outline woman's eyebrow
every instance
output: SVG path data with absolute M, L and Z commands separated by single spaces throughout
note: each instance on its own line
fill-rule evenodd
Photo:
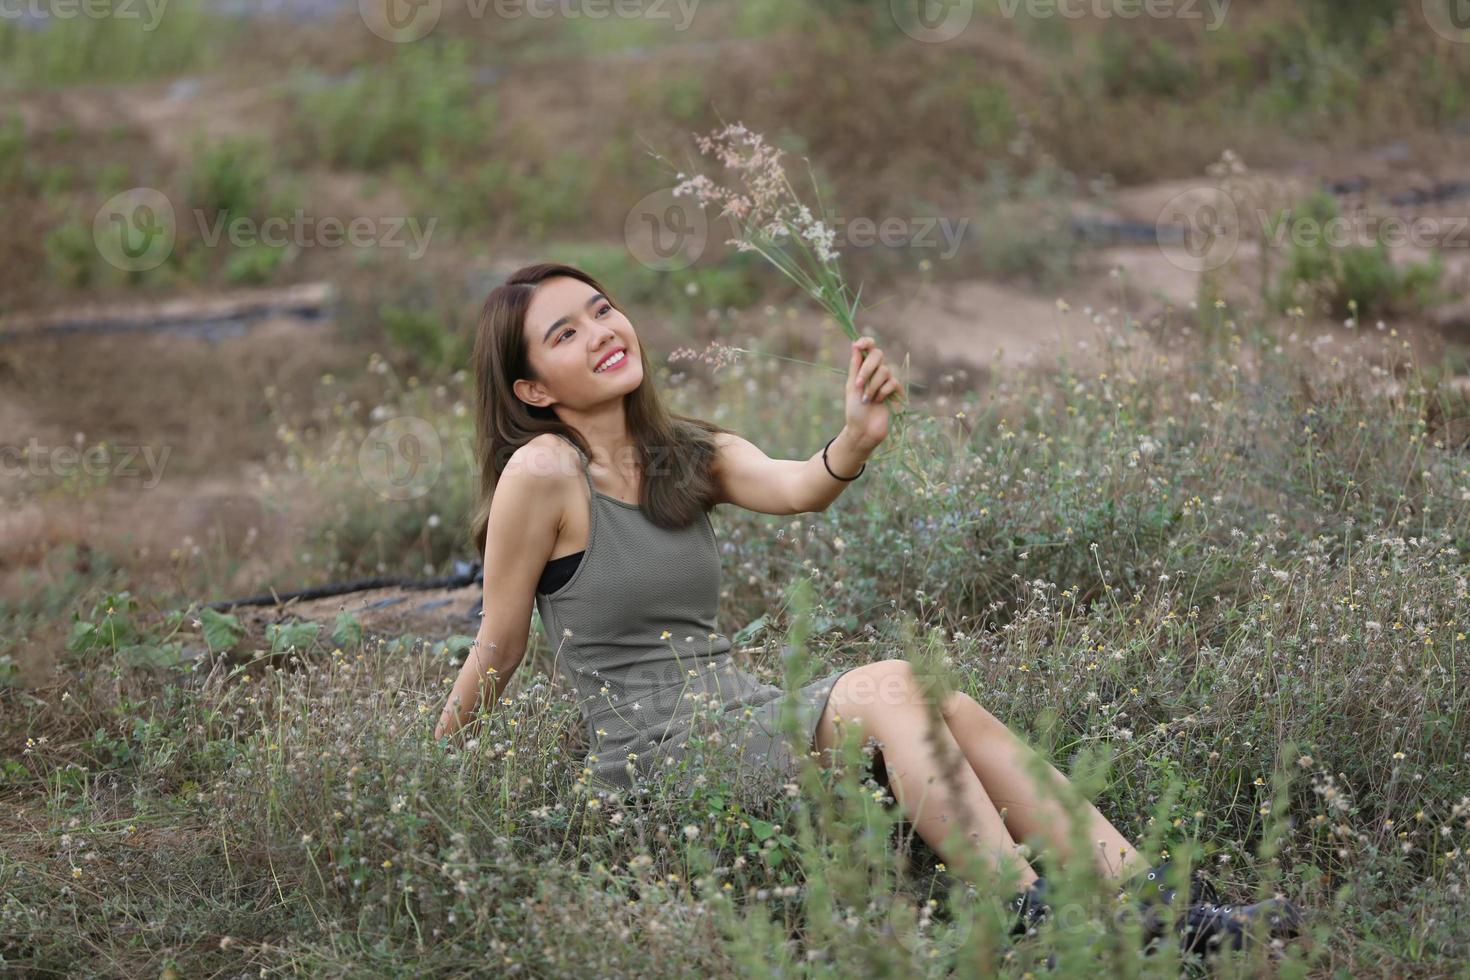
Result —
M 543 336 L 543 343 L 550 339 L 552 333 L 572 318 L 569 314 L 558 319 L 552 323 Z M 600 293 L 596 293 L 586 302 L 585 307 L 591 307 L 600 300 L 606 299 L 604 295 Z

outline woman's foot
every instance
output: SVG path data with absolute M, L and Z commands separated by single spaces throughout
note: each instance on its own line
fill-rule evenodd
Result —
M 1254 921 L 1266 921 L 1271 938 L 1289 938 L 1298 934 L 1302 917 L 1295 905 L 1283 899 L 1272 899 L 1248 905 L 1222 904 L 1214 886 L 1196 872 L 1191 872 L 1188 904 L 1176 923 L 1181 948 L 1187 952 L 1210 952 L 1223 947 L 1241 949 Z M 1132 895 L 1139 904 L 1128 909 L 1137 911 L 1140 917 L 1145 948 L 1151 952 L 1167 933 L 1167 915 L 1177 893 L 1169 881 L 1171 863 L 1165 862 L 1130 880 L 1120 892 L 1120 899 Z
M 1046 882 L 1044 877 L 1038 877 L 1028 888 L 1020 892 L 1006 903 L 1006 908 L 1015 915 L 1016 919 L 1010 934 L 1014 936 L 1034 934 L 1037 927 L 1051 911 L 1046 903 Z
M 1241 949 L 1258 922 L 1265 922 L 1267 934 L 1272 938 L 1291 938 L 1299 933 L 1303 915 L 1294 904 L 1284 899 L 1272 898 L 1248 905 L 1235 905 L 1206 902 L 1191 904 L 1178 924 L 1181 950 L 1208 954 L 1223 948 Z
M 1119 890 L 1117 898 L 1126 905 L 1119 915 L 1120 921 L 1131 913 L 1139 916 L 1146 945 L 1151 945 L 1164 936 L 1168 908 L 1173 904 L 1176 892 L 1170 881 L 1172 863 L 1167 861 L 1138 874 L 1124 883 Z M 1188 904 L 1219 903 L 1219 897 L 1213 885 L 1196 871 L 1191 871 Z

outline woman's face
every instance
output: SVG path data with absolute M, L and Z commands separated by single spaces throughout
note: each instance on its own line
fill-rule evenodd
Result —
M 528 359 L 540 382 L 516 381 L 517 394 L 529 403 L 547 406 L 556 404 L 583 411 L 637 389 L 643 379 L 640 347 L 632 324 L 599 291 L 575 278 L 558 276 L 540 283 L 534 293 L 525 318 Z

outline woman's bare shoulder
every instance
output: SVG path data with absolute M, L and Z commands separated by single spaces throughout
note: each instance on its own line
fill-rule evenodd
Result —
M 502 475 L 515 469 L 525 478 L 557 480 L 569 476 L 578 476 L 581 471 L 581 454 L 570 441 L 554 433 L 541 433 L 518 448 L 511 456 Z
M 495 495 L 507 488 L 522 501 L 536 501 L 552 505 L 558 514 L 582 480 L 582 454 L 569 442 L 552 432 L 543 432 L 512 453 L 495 485 Z
M 568 441 L 552 433 L 542 433 L 515 450 L 497 480 L 494 498 L 504 501 L 507 517 L 513 522 L 531 521 L 537 525 L 549 524 L 555 533 L 564 524 L 566 512 L 573 490 L 581 478 L 580 454 Z M 497 503 L 492 500 L 492 512 Z

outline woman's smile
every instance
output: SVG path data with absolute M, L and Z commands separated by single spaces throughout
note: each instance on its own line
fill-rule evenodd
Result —
M 628 361 L 625 347 L 617 346 L 611 354 L 603 358 L 594 369 L 595 374 L 618 369 Z

